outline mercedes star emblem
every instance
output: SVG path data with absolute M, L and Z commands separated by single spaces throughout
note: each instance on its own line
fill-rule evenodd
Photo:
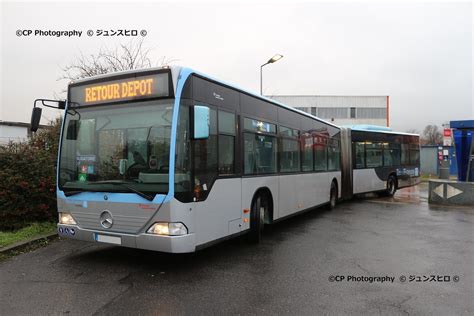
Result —
M 111 228 L 113 224 L 113 219 L 112 214 L 107 210 L 105 210 L 101 213 L 100 218 L 100 222 L 101 226 L 107 229 Z

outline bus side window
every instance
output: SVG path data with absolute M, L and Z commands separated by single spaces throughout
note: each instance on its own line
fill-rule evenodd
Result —
M 279 135 L 281 136 L 280 141 L 280 172 L 293 172 L 300 171 L 300 148 L 299 131 L 295 129 L 288 128 L 280 125 Z
M 218 138 L 219 147 L 218 168 L 219 174 L 233 174 L 235 171 L 235 144 L 236 126 L 235 115 L 236 114 L 222 111 L 218 111 L 218 126 L 219 140 Z
M 418 165 L 420 162 L 420 158 L 419 145 L 415 143 L 416 144 L 411 143 L 409 146 L 410 156 L 410 164 L 413 165 Z
M 400 159 L 401 151 L 400 144 L 398 143 L 390 143 L 390 152 L 392 160 L 392 164 L 393 166 L 397 166 L 400 165 Z
M 383 165 L 386 166 L 392 166 L 393 164 L 392 156 L 391 152 L 390 144 L 386 142 L 387 143 L 383 143 Z
M 383 147 L 382 143 L 378 143 L 366 142 L 366 165 L 368 168 L 381 167 L 383 166 Z
M 300 147 L 299 143 L 297 139 L 282 138 L 280 148 L 280 172 L 293 172 L 300 171 Z
M 254 135 L 250 133 L 245 133 L 244 136 L 244 173 L 246 174 L 250 174 L 255 173 L 255 168 L 256 170 L 255 163 L 254 154 L 253 154 L 255 150 L 254 147 Z
M 404 143 L 402 144 L 401 145 L 401 165 L 404 165 L 409 164 L 409 144 L 405 143 Z
M 327 169 L 327 138 L 322 135 L 318 135 L 314 137 L 314 152 L 315 150 L 314 157 L 315 155 L 314 164 L 314 170 L 317 171 L 326 171 Z
M 248 118 L 244 118 L 244 129 L 251 132 L 244 132 L 244 174 L 263 174 L 276 173 L 277 171 L 276 159 L 277 155 L 276 126 L 277 125 Z
M 313 169 L 313 138 L 312 136 L 308 131 L 301 136 L 302 156 L 302 171 L 312 171 Z
M 365 143 L 363 142 L 354 142 L 355 154 L 355 167 L 356 169 L 365 168 Z
M 327 149 L 328 149 L 328 170 L 340 170 L 340 149 L 339 140 L 331 138 L 329 141 Z

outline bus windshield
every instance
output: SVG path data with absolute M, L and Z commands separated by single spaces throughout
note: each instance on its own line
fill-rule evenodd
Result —
M 168 193 L 169 171 L 169 157 L 173 104 L 173 99 L 155 101 L 144 101 L 112 105 L 103 105 L 91 107 L 72 107 L 67 110 L 62 139 L 59 169 L 59 187 L 66 195 L 88 191 L 113 192 L 134 192 L 143 196 L 154 194 L 164 194 Z

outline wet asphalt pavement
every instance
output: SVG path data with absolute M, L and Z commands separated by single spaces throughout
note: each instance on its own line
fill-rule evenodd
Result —
M 243 238 L 234 239 L 190 255 L 171 255 L 105 245 L 66 240 L 54 241 L 49 246 L 0 262 L 0 315 L 51 314 L 271 314 L 313 315 L 318 314 L 430 314 L 446 315 L 474 313 L 473 298 L 474 251 L 473 234 L 474 210 L 460 207 L 429 207 L 426 200 L 426 186 L 422 185 L 421 192 L 414 188 L 399 191 L 394 198 L 359 199 L 340 204 L 334 211 L 318 209 L 279 223 L 264 232 L 264 242 L 258 245 L 248 245 Z M 391 277 L 394 281 L 379 279 L 372 283 L 368 277 Z M 366 281 L 347 281 L 348 277 L 366 277 Z

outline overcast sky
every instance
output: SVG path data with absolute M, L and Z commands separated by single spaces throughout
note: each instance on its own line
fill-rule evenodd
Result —
M 472 6 L 470 2 L 448 3 L 413 3 L 407 2 L 395 4 L 353 3 L 337 3 L 226 4 L 114 3 L 90 3 L 84 2 L 52 3 L 2 2 L 1 7 L 1 61 L 0 120 L 29 122 L 33 100 L 39 97 L 50 98 L 65 88 L 67 81 L 57 81 L 62 74 L 61 67 L 69 63 L 81 51 L 85 54 L 97 53 L 101 47 L 114 47 L 117 43 L 129 41 L 127 37 L 89 37 L 85 34 L 88 29 L 146 29 L 145 46 L 152 48 L 151 57 L 157 60 L 163 56 L 179 60 L 177 64 L 189 66 L 216 77 L 254 91 L 259 91 L 259 66 L 276 53 L 282 54 L 285 58 L 264 68 L 264 94 L 375 95 L 390 95 L 391 127 L 397 130 L 421 129 L 428 124 L 441 124 L 453 119 L 474 119 L 472 69 Z M 80 38 L 17 36 L 16 30 L 78 30 L 84 32 Z M 46 111 L 45 117 L 52 118 L 56 115 Z

